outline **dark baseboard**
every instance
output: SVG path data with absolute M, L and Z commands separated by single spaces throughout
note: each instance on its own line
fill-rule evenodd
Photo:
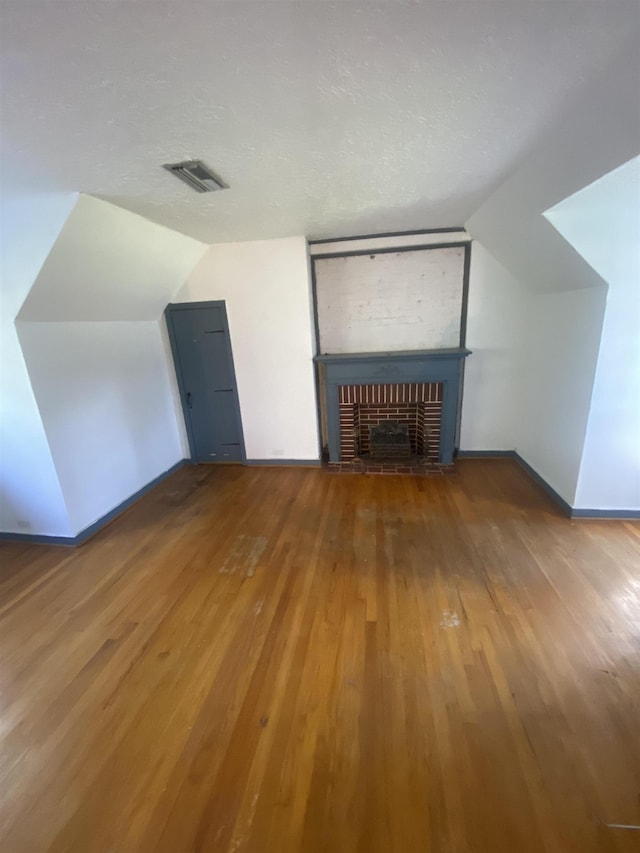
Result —
M 515 451 L 513 451 L 513 457 L 518 463 L 529 475 L 554 501 L 563 511 L 568 517 L 572 517 L 573 509 L 569 503 L 539 475 L 535 469 L 531 466 Z
M 640 520 L 640 510 L 593 509 L 583 508 L 573 508 L 570 516 L 574 519 L 597 519 Z
M 477 450 L 465 451 L 461 450 L 457 453 L 459 458 L 513 458 L 527 473 L 554 501 L 563 511 L 568 517 L 572 516 L 572 508 L 530 465 L 514 450 Z
M 456 455 L 459 458 L 490 458 L 501 457 L 516 458 L 517 454 L 514 450 L 471 450 L 467 451 L 459 449 Z
M 59 546 L 76 547 L 85 542 L 165 479 L 184 466 L 194 464 L 188 459 L 182 459 L 78 534 L 72 537 L 0 532 L 0 540 Z M 529 474 L 562 509 L 567 516 L 573 519 L 610 519 L 629 520 L 640 519 L 640 510 L 616 510 L 581 508 L 572 508 L 515 450 L 469 451 L 460 450 L 457 454 L 458 458 L 512 458 Z M 317 459 L 302 460 L 301 459 L 252 459 L 245 462 L 246 466 L 301 467 L 320 467 L 322 463 Z
M 75 537 L 56 536 L 32 534 L 28 534 L 13 532 L 0 532 L 0 541 L 22 542 L 30 544 L 40 544 L 56 546 L 74 546 L 78 544 Z
M 310 459 L 306 460 L 296 459 L 271 458 L 267 459 L 247 459 L 244 464 L 248 466 L 260 466 L 289 467 L 293 466 L 306 467 L 319 467 L 322 462 L 318 459 Z
M 572 508 L 530 465 L 514 450 L 476 450 L 466 451 L 460 450 L 458 453 L 458 458 L 513 458 L 537 484 L 541 486 L 544 490 L 564 512 L 570 518 L 572 514 Z
M 621 520 L 628 519 L 640 519 L 640 510 L 625 510 L 582 508 L 574 508 L 557 493 L 515 450 L 479 451 L 464 451 L 460 450 L 457 454 L 459 458 L 487 458 L 504 457 L 513 458 L 545 491 L 562 509 L 567 516 L 573 519 L 617 519 Z
M 18 541 L 35 544 L 58 545 L 76 547 L 85 542 L 165 479 L 181 468 L 192 463 L 187 459 L 183 459 L 155 478 L 113 509 L 73 537 L 39 535 L 35 534 L 7 533 L 0 532 L 0 540 Z

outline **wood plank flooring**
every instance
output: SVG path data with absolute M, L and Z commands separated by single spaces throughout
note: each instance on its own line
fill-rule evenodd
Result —
M 86 545 L 77 550 L 11 543 L 0 544 L 0 852 L 5 853 L 321 853 L 578 853 L 639 851 L 640 832 L 605 827 L 610 823 L 640 825 L 640 527 L 637 523 L 568 521 L 512 460 L 459 460 L 456 475 L 442 477 L 346 475 L 301 468 L 193 467 L 176 473 Z

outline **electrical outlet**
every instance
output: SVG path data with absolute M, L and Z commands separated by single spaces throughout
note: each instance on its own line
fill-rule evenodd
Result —
M 20 519 L 18 520 L 17 521 L 17 527 L 21 530 L 31 530 L 31 523 L 27 520 Z
M 281 449 L 275 449 L 271 452 L 273 452 L 274 457 L 281 457 L 284 455 L 284 451 Z

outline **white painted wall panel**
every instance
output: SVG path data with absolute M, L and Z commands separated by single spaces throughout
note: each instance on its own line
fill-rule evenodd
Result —
M 212 245 L 172 302 L 200 301 L 222 299 L 226 301 L 247 458 L 252 459 L 319 459 L 319 447 L 313 357 L 313 334 L 309 270 L 306 242 L 302 236 L 275 240 Z
M 459 346 L 464 266 L 464 247 L 458 247 L 383 253 L 315 260 L 317 301 L 321 353 L 376 352 L 454 347 Z
M 4 532 L 58 536 L 69 536 L 71 532 L 67 510 L 21 349 L 14 321 L 20 307 L 77 199 L 75 193 L 49 193 L 9 192 L 3 187 L 0 197 L 0 230 L 2 241 L 0 256 L 0 483 L 0 530 Z
M 605 176 L 548 212 L 547 217 L 608 283 L 607 300 L 575 504 L 580 508 L 602 508 L 610 510 L 640 510 L 640 173 L 640 156 Z
M 12 531 L 21 518 L 29 522 L 31 533 L 75 535 L 183 458 L 186 449 L 168 349 L 160 319 L 162 310 L 205 250 L 205 246 L 101 200 L 81 195 L 52 245 L 31 270 L 21 307 L 15 303 L 16 329 L 9 330 L 17 352 L 12 360 L 12 374 L 29 373 L 29 390 L 42 422 L 39 429 L 50 453 L 66 521 L 49 520 L 42 504 L 54 504 L 56 488 L 48 486 L 50 497 L 44 500 L 47 466 L 37 451 L 35 423 L 25 426 L 27 392 L 21 394 L 19 413 L 6 420 L 9 436 L 2 439 L 12 458 L 22 459 L 21 469 L 10 474 L 11 485 L 3 485 L 3 526 Z M 31 252 L 30 238 L 39 236 L 30 219 L 18 236 Z M 38 468 L 37 480 L 28 474 L 31 467 Z M 20 449 L 26 443 L 35 449 Z
M 523 333 L 524 352 L 521 393 L 518 408 L 519 418 L 516 450 L 567 503 L 574 505 L 588 419 L 606 300 L 605 286 L 558 293 L 533 295 Z
M 473 354 L 466 360 L 461 437 L 461 449 L 466 450 L 516 450 L 569 505 L 574 505 L 583 452 L 595 369 L 606 298 L 606 287 L 590 288 L 554 294 L 537 294 L 508 272 L 480 242 L 474 240 L 470 276 L 467 342 Z
M 473 354 L 465 360 L 465 373 L 460 446 L 462 450 L 513 450 L 517 444 L 517 420 L 522 390 L 524 350 L 522 340 L 533 297 L 520 281 L 508 272 L 480 242 L 474 241 L 472 248 L 467 323 L 467 345 Z
M 30 323 L 18 324 L 21 343 L 69 514 L 73 536 L 90 525 L 183 458 L 159 320 L 146 322 L 106 322 Z

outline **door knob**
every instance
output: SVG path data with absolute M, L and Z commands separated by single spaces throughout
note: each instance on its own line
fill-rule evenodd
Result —
M 188 407 L 191 408 L 192 408 L 191 396 L 191 392 L 187 392 L 186 395 L 186 402 Z

